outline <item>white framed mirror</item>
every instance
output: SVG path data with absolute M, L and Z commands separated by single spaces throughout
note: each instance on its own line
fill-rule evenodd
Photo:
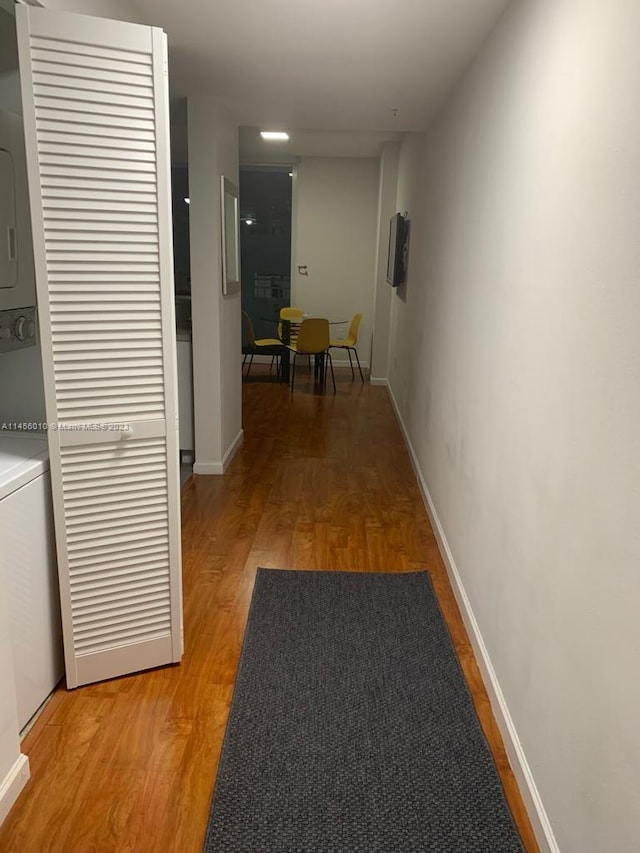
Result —
M 222 247 L 222 291 L 226 295 L 240 291 L 240 263 L 239 240 L 239 212 L 238 187 L 225 176 L 221 176 L 221 225 Z

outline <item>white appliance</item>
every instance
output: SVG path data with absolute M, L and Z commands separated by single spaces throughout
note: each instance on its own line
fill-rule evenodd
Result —
M 0 566 L 7 592 L 19 725 L 21 731 L 61 679 L 64 673 L 60 607 L 53 525 L 47 439 L 41 436 L 0 432 Z
M 0 353 L 36 344 L 35 306 L 36 302 L 32 236 L 28 200 L 23 124 L 20 116 L 0 109 Z

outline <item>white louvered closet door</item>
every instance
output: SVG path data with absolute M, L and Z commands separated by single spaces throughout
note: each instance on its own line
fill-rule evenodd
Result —
M 58 429 L 49 433 L 55 524 L 62 605 L 67 685 L 71 687 L 180 660 L 182 652 L 182 622 L 176 367 L 173 294 L 166 40 L 159 29 L 34 8 L 18 7 L 18 34 L 47 416 Z

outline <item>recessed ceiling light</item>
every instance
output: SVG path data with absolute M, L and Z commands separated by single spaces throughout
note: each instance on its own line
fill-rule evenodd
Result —
M 290 172 L 288 173 L 290 177 L 293 177 L 293 172 Z
M 282 131 L 268 131 L 264 130 L 260 132 L 261 137 L 266 140 L 274 140 L 285 141 L 289 139 L 289 133 Z
M 189 197 L 185 197 L 183 200 L 185 204 L 186 203 L 188 206 L 190 203 L 190 199 Z
M 251 225 L 253 224 L 253 220 L 251 218 L 247 218 L 245 221 L 247 225 Z

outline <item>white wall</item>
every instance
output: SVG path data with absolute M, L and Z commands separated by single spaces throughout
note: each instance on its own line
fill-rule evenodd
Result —
M 195 454 L 194 472 L 201 474 L 221 474 L 242 437 L 241 386 L 241 328 L 240 293 L 223 297 L 221 279 L 220 197 L 220 179 L 223 174 L 238 186 L 238 127 L 217 100 L 210 97 L 201 96 L 188 98 L 190 228 L 194 401 Z
M 390 224 L 391 217 L 397 212 L 396 205 L 398 175 L 399 143 L 389 142 L 383 145 L 379 163 L 378 216 L 373 323 L 373 334 L 371 358 L 371 381 L 383 383 L 389 374 L 390 311 L 393 289 L 386 280 Z
M 560 849 L 566 853 L 630 853 L 638 849 L 640 770 L 638 651 L 640 647 L 640 331 L 640 113 L 638 109 L 638 41 L 640 4 L 631 0 L 541 0 L 513 4 L 427 139 L 411 138 L 402 150 L 398 206 L 408 208 L 412 221 L 409 283 L 394 299 L 391 385 L 515 729 Z
M 86 15 L 133 22 L 142 22 L 142 18 L 130 0 L 40 0 L 40 4 L 53 10 L 73 12 Z
M 362 364 L 369 364 L 373 313 L 379 170 L 378 161 L 372 158 L 327 158 L 305 157 L 299 162 L 296 181 L 294 213 L 293 270 L 299 265 L 308 265 L 308 277 L 292 273 L 292 304 L 301 306 L 309 314 L 335 320 L 351 320 L 355 313 L 364 312 L 364 318 L 360 327 L 357 350 Z M 348 325 L 340 329 L 332 326 L 332 335 L 346 336 Z M 342 360 L 335 350 L 334 364 Z

